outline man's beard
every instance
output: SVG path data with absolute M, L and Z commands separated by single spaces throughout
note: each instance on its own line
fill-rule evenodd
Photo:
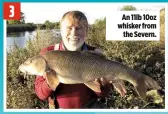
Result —
M 71 43 L 67 41 L 63 41 L 64 45 L 64 48 L 65 46 L 66 50 L 73 51 L 79 51 L 84 43 L 84 41 L 81 41 L 76 44 L 71 44 Z

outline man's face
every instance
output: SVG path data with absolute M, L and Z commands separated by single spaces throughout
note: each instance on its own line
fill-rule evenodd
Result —
M 71 51 L 76 51 L 80 49 L 81 49 L 82 46 L 84 42 L 87 35 L 87 28 L 86 21 L 82 20 L 80 21 L 76 19 L 75 19 L 71 16 L 66 16 L 64 20 L 61 23 L 61 33 L 63 42 L 66 48 Z

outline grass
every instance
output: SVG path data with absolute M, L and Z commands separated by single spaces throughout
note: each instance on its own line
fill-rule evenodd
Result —
M 105 20 L 100 20 L 96 23 L 90 28 L 89 35 L 87 41 L 88 44 L 95 46 L 101 49 L 103 53 L 108 59 L 120 62 L 142 73 L 149 75 L 159 83 L 162 88 L 159 92 L 159 94 L 155 95 L 155 93 L 150 93 L 154 96 L 151 99 L 149 96 L 148 102 L 144 102 L 139 98 L 132 85 L 126 82 L 127 95 L 123 98 L 116 92 L 113 87 L 110 92 L 108 97 L 103 98 L 99 98 L 99 100 L 110 108 L 119 109 L 127 109 L 144 108 L 161 109 L 165 108 L 164 100 L 165 84 L 165 46 L 164 25 L 164 9 L 161 12 L 161 40 L 157 42 L 158 41 L 119 41 L 107 42 L 105 39 Z M 11 52 L 7 53 L 7 106 L 8 109 L 13 109 L 48 108 L 47 101 L 40 101 L 34 92 L 34 81 L 35 77 L 31 76 L 24 78 L 23 74 L 17 73 L 18 66 L 27 59 L 33 56 L 38 54 L 43 47 L 47 47 L 49 45 L 54 44 L 60 41 L 60 39 L 56 39 L 53 37 L 51 32 L 47 31 L 41 31 L 37 30 L 37 36 L 33 40 L 29 40 L 25 48 L 21 48 L 15 47 Z

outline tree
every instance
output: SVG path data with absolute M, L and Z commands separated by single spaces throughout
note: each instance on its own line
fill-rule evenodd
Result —
M 45 23 L 44 23 L 47 29 L 50 29 L 51 22 L 48 20 L 46 20 Z
M 51 22 L 48 20 L 47 19 L 44 23 L 46 29 L 60 29 L 60 23 L 58 22 Z
M 89 28 L 89 32 L 87 40 L 87 43 L 93 46 L 101 48 L 105 47 L 102 45 L 106 45 L 106 38 L 105 40 L 106 33 L 106 18 L 101 18 L 103 19 L 96 19 L 94 24 L 90 25 Z
M 21 24 L 25 24 L 25 16 L 23 12 L 21 12 L 21 17 L 20 22 Z
M 54 23 L 55 27 L 53 28 L 57 29 L 60 29 L 60 22 L 56 22 Z
M 125 5 L 127 6 L 123 6 L 121 9 L 121 11 L 135 11 L 136 9 L 134 6 L 130 5 Z

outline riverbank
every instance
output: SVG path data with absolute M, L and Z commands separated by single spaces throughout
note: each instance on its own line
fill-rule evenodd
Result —
M 7 25 L 7 33 L 16 32 L 30 31 L 33 31 L 38 27 L 34 24 L 14 24 L 10 25 Z

